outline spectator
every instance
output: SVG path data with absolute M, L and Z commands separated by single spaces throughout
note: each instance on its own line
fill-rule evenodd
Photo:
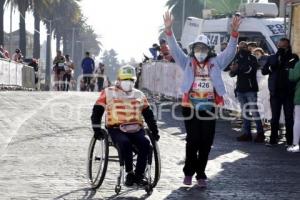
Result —
M 268 57 L 265 53 L 263 49 L 261 48 L 257 48 L 253 50 L 253 54 L 256 58 L 258 62 L 260 69 L 266 64 Z
M 55 82 L 55 86 L 58 92 L 59 91 L 63 90 L 63 78 L 65 70 L 65 58 L 60 50 L 57 50 L 57 54 L 55 58 L 54 59 L 53 63 L 54 65 L 53 70 L 55 74 L 54 75 Z
M 84 88 L 83 86 L 82 90 L 87 91 L 91 90 L 92 92 L 93 90 L 93 88 L 91 84 L 91 81 L 93 77 L 93 73 L 95 69 L 95 64 L 94 60 L 90 57 L 90 53 L 88 52 L 86 52 L 86 56 L 82 61 L 81 65 L 83 73 L 83 80 Z
M 283 107 L 285 117 L 286 135 L 286 139 L 287 145 L 292 145 L 293 135 L 293 125 L 294 121 L 293 117 L 294 111 L 294 105 L 293 101 L 295 90 L 295 83 L 290 81 L 288 77 L 288 70 L 293 68 L 299 59 L 297 55 L 292 53 L 292 51 L 289 39 L 285 38 L 281 38 L 278 43 L 278 50 L 276 54 L 270 56 L 267 61 L 262 70 L 262 75 L 269 75 L 268 85 L 270 92 L 270 100 L 272 116 L 271 123 L 271 135 L 269 143 L 266 145 L 271 146 L 277 145 L 278 141 L 278 137 L 279 123 L 281 112 L 281 108 Z
M 142 73 L 142 69 L 143 63 L 139 63 L 138 67 L 136 69 L 137 76 L 137 80 L 136 80 L 134 88 L 139 89 L 140 83 L 139 85 Z
M 4 49 L 3 45 L 0 45 L 0 58 L 7 59 L 11 58 L 10 57 L 10 56 L 7 50 L 5 49 Z
M 252 141 L 250 114 L 250 110 L 255 121 L 257 130 L 257 135 L 254 141 L 258 143 L 263 143 L 265 139 L 263 127 L 259 112 L 258 110 L 257 101 L 258 85 L 256 75 L 257 77 L 257 70 L 259 67 L 257 60 L 251 53 L 247 45 L 247 43 L 243 41 L 239 43 L 238 49 L 238 53 L 233 61 L 233 65 L 231 65 L 231 69 L 230 74 L 232 77 L 237 76 L 237 80 L 235 92 L 240 103 L 242 112 L 243 124 L 242 131 L 242 135 L 236 138 L 239 141 Z
M 155 44 L 152 45 L 152 48 L 149 48 L 149 50 L 152 56 L 153 56 L 153 60 L 157 60 L 158 58 L 158 54 L 159 56 L 160 49 L 159 45 L 155 43 Z
M 23 56 L 20 49 L 16 49 L 14 54 L 13 55 L 12 60 L 16 62 L 21 63 L 23 62 Z
M 38 71 L 39 69 L 38 60 L 33 58 L 31 59 L 30 60 L 30 61 L 28 65 L 29 66 L 33 67 L 35 72 L 35 84 L 39 83 L 38 82 Z
M 160 50 L 161 48 L 160 54 L 164 61 L 165 60 L 170 62 L 174 62 L 174 61 L 171 55 L 170 54 L 170 50 L 168 45 L 166 41 L 167 40 L 161 39 L 160 40 Z
M 289 70 L 289 80 L 290 80 L 296 83 L 296 88 L 294 100 L 295 108 L 295 116 L 293 134 L 293 144 L 287 148 L 287 151 L 297 153 L 295 152 L 300 152 L 299 146 L 300 138 L 300 62 L 298 62 L 295 67 L 294 69 Z
M 254 49 L 258 48 L 258 46 L 256 42 L 249 42 L 247 43 L 248 47 L 248 50 L 253 54 Z
M 65 65 L 65 72 L 63 76 L 63 87 L 64 91 L 68 91 L 70 86 L 71 76 L 72 78 L 72 73 L 75 68 L 75 66 L 72 60 L 71 60 L 69 55 L 66 55 L 65 58 L 66 58 Z
M 97 79 L 98 91 L 101 92 L 104 88 L 104 74 L 105 66 L 104 64 L 100 62 L 97 69 L 96 68 L 95 72 Z

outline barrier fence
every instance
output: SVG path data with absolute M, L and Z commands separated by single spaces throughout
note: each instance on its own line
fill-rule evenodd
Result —
M 161 94 L 172 97 L 176 98 L 180 98 L 182 96 L 182 92 L 180 91 L 180 87 L 182 83 L 183 79 L 183 72 L 179 66 L 174 63 L 160 62 L 154 62 L 150 63 L 145 63 L 142 68 L 142 87 L 152 92 L 157 94 Z M 263 76 L 258 70 L 257 76 L 259 88 L 258 97 L 258 103 L 260 111 L 262 118 L 269 120 L 271 119 L 271 112 L 269 100 L 268 80 L 268 76 Z M 236 85 L 236 79 L 229 76 L 228 72 L 222 72 L 222 76 L 225 86 L 227 92 L 224 98 L 224 104 L 223 108 L 230 110 L 239 112 L 241 111 L 239 102 L 235 96 L 234 90 Z
M 33 67 L 27 66 L 23 64 L 10 61 L 2 60 L 0 60 L 0 85 L 15 86 L 19 86 L 29 88 L 35 88 L 35 73 Z

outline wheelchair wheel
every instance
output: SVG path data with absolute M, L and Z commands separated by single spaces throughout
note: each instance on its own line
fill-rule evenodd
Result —
M 90 142 L 88 153 L 87 173 L 88 179 L 89 182 L 92 188 L 95 189 L 99 188 L 104 180 L 106 173 L 108 163 L 109 151 L 108 135 L 105 131 L 105 138 L 101 140 L 97 139 L 96 140 L 93 136 Z
M 151 188 L 146 188 L 147 191 L 146 192 L 152 193 L 152 188 L 154 188 L 157 184 L 160 178 L 161 170 L 161 166 L 160 153 L 159 148 L 157 143 L 154 139 L 151 133 L 148 129 L 145 129 L 146 136 L 147 135 L 148 135 L 151 141 L 152 149 L 152 159 L 150 160 L 148 160 L 148 166 L 150 166 L 150 170 L 149 168 L 147 168 L 145 174 L 148 179 L 151 179 L 147 181 L 150 183 Z

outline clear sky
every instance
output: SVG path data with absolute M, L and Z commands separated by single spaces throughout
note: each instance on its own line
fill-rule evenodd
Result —
M 148 49 L 153 43 L 158 42 L 157 40 L 159 33 L 159 29 L 163 22 L 163 14 L 166 9 L 165 6 L 166 0 L 82 0 L 82 6 L 84 14 L 88 19 L 88 23 L 92 25 L 96 31 L 96 33 L 101 35 L 104 49 L 115 49 L 119 55 L 120 59 L 128 60 L 132 57 L 136 58 L 137 61 L 141 61 L 143 53 L 148 54 Z
M 97 34 L 103 36 L 100 40 L 103 44 L 103 49 L 115 49 L 119 55 L 119 60 L 123 59 L 127 61 L 132 57 L 139 61 L 143 58 L 143 53 L 149 56 L 148 49 L 154 43 L 158 43 L 157 39 L 159 35 L 159 29 L 163 23 L 163 14 L 166 9 L 165 6 L 166 0 L 82 0 L 81 3 L 84 15 L 88 20 L 88 24 L 94 28 Z M 26 20 L 26 30 L 33 33 L 33 18 L 31 13 L 27 13 Z M 9 32 L 9 19 L 10 7 L 5 7 L 5 19 L 4 24 L 6 32 Z M 19 16 L 16 10 L 13 15 L 13 25 L 12 27 L 13 31 L 19 29 Z M 46 40 L 46 31 L 44 25 L 41 28 L 41 41 Z

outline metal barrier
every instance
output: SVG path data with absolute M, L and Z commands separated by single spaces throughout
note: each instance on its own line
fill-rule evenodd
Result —
M 35 73 L 33 68 L 29 66 L 23 65 L 23 64 L 5 60 L 0 59 L 0 85 L 15 86 L 19 86 L 27 88 L 35 88 Z

